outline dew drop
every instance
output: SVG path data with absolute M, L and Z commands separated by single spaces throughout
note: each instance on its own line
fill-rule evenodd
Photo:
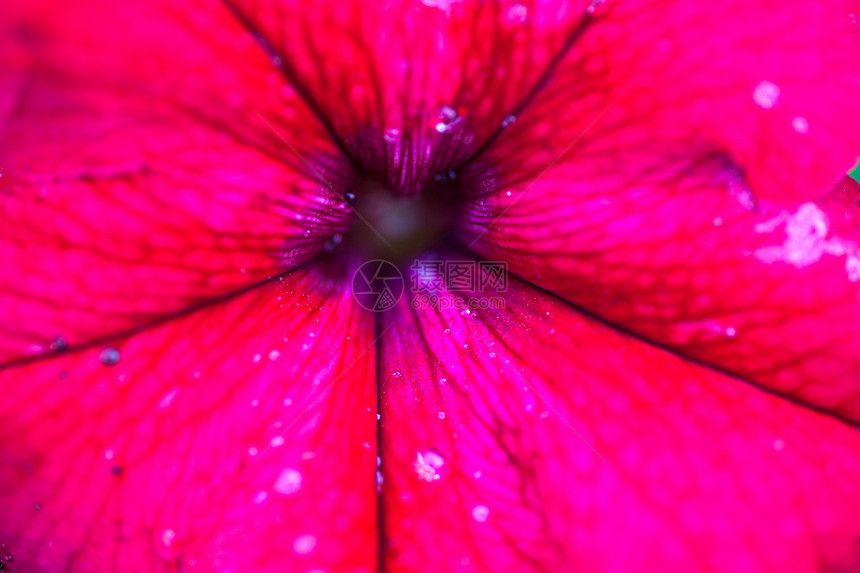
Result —
M 175 540 L 176 534 L 174 530 L 170 529 L 165 529 L 161 534 L 160 539 L 161 543 L 166 547 L 171 547 Z
M 444 183 L 449 183 L 456 180 L 456 173 L 453 169 L 448 171 L 434 175 L 434 181 Z
M 168 408 L 172 403 L 178 393 L 178 389 L 173 389 L 167 393 L 159 402 L 159 408 L 164 409 Z
M 56 336 L 52 341 L 49 347 L 51 351 L 58 352 L 62 352 L 68 350 L 69 346 L 68 342 L 65 338 L 61 336 Z
M 390 143 L 394 143 L 398 141 L 400 137 L 400 130 L 396 128 L 389 128 L 384 131 L 383 138 L 385 142 Z
M 108 366 L 113 366 L 119 363 L 121 358 L 121 354 L 119 350 L 113 347 L 107 347 L 102 350 L 99 355 L 99 360 L 103 365 Z
M 124 471 L 122 467 L 118 465 L 115 465 L 111 467 L 111 474 L 118 477 L 122 475 Z
M 273 350 L 269 352 L 268 356 L 269 360 L 273 361 L 277 360 L 280 356 L 280 352 L 277 350 Z
M 792 119 L 792 128 L 799 134 L 807 134 L 809 130 L 809 124 L 807 119 L 799 116 Z
M 435 130 L 439 133 L 448 133 L 456 124 L 460 122 L 461 118 L 456 110 L 449 106 L 445 105 L 440 108 L 437 117 L 437 121 L 435 125 Z
M 441 419 L 445 419 L 446 417 L 446 413 L 443 411 L 439 411 L 438 414 L 438 418 Z
M 725 334 L 730 338 L 736 337 L 737 331 L 734 327 L 730 326 L 725 329 Z
M 421 3 L 426 6 L 432 8 L 436 8 L 446 13 L 446 15 L 450 15 L 453 5 L 461 0 L 421 0 Z
M 267 492 L 263 491 L 259 491 L 255 496 L 253 500 L 255 504 L 259 505 L 263 503 L 268 497 L 268 496 Z
M 477 522 L 482 523 L 486 522 L 489 516 L 489 508 L 483 505 L 476 505 L 472 510 L 472 516 Z
M 767 80 L 763 80 L 758 83 L 753 92 L 753 101 L 759 106 L 764 109 L 771 109 L 777 104 L 780 94 L 780 88 L 774 83 Z
M 280 473 L 273 487 L 274 491 L 283 495 L 292 495 L 300 490 L 302 483 L 302 474 L 297 470 L 290 468 L 285 468 Z
M 270 443 L 271 447 L 276 448 L 283 446 L 285 444 L 285 440 L 283 436 L 274 436 L 270 441 Z
M 10 553 L 8 552 L 4 554 L 3 560 L 4 562 L 9 563 L 13 561 L 13 555 Z
M 508 127 L 513 124 L 516 120 L 517 119 L 515 115 L 507 115 L 503 120 L 501 124 L 501 126 L 503 129 Z
M 402 377 L 402 373 L 399 371 L 396 371 L 392 372 L 392 378 L 395 379 L 399 379 Z
M 506 15 L 509 22 L 516 23 L 525 23 L 528 17 L 528 8 L 524 5 L 520 3 L 515 3 L 509 7 Z
M 356 201 L 356 196 L 354 193 L 350 192 L 346 192 L 344 195 L 344 200 L 350 205 L 354 205 Z
M 298 536 L 294 541 L 293 548 L 295 552 L 301 555 L 307 555 L 316 547 L 317 541 L 316 537 L 309 534 Z
M 327 240 L 324 246 L 324 252 L 331 253 L 335 251 L 338 246 L 342 243 L 343 237 L 341 233 L 337 233 Z
M 606 4 L 606 0 L 592 0 L 590 4 L 586 10 L 587 14 L 594 15 Z

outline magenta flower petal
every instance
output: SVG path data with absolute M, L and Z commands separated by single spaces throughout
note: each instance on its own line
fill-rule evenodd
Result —
M 456 166 L 474 154 L 527 98 L 557 53 L 569 47 L 571 37 L 580 37 L 589 0 L 566 2 L 464 2 L 456 0 L 397 0 L 372 4 L 361 2 L 306 2 L 299 0 L 231 0 L 227 2 L 250 30 L 264 39 L 295 86 L 308 97 L 341 140 L 345 152 L 368 170 L 385 174 L 394 186 L 405 192 L 414 192 L 433 174 Z
M 789 397 L 854 421 L 860 420 L 860 358 L 855 348 L 860 326 L 860 235 L 855 221 L 860 215 L 858 184 L 849 178 L 822 199 L 784 209 L 768 206 L 749 208 L 732 193 L 736 182 L 721 160 L 700 165 L 673 185 L 659 181 L 667 172 L 603 189 L 575 184 L 561 186 L 562 168 L 525 191 L 517 187 L 511 197 L 501 196 L 489 210 L 498 217 L 485 220 L 483 213 L 476 216 L 479 226 L 486 220 L 488 232 L 475 246 L 486 258 L 509 258 L 514 272 L 627 331 Z M 578 193 L 578 200 L 570 201 L 571 193 Z
M 0 34 L 13 40 L 12 49 L 0 51 L 0 84 L 13 86 L 7 106 L 0 105 L 0 152 L 2 213 L 5 223 L 0 248 L 4 271 L 0 276 L 0 359 L 45 351 L 56 335 L 73 345 L 118 332 L 250 286 L 305 261 L 320 251 L 328 236 L 346 226 L 349 214 L 337 188 L 344 180 L 330 177 L 330 189 L 315 182 L 316 172 L 333 164 L 333 142 L 294 94 L 284 98 L 285 83 L 274 73 L 270 62 L 225 9 L 212 5 L 193 13 L 150 3 L 89 2 L 68 11 L 28 2 L 26 14 L 0 16 Z M 302 134 L 299 145 L 309 164 L 300 161 L 271 128 Z
M 411 312 L 407 300 L 389 322 L 382 344 L 384 501 L 389 570 L 401 571 L 455 570 L 500 571 L 699 571 L 842 571 L 859 562 L 860 460 L 860 437 L 854 427 L 780 398 L 612 329 L 549 294 L 514 280 L 502 310 Z M 442 292 L 437 296 L 451 302 L 459 295 Z
M 703 162 L 720 157 L 742 174 L 758 201 L 787 202 L 820 197 L 856 162 L 860 151 L 860 100 L 856 96 L 860 60 L 856 57 L 860 41 L 859 4 L 854 0 L 821 3 L 814 0 L 769 1 L 719 0 L 702 5 L 678 0 L 609 2 L 600 5 L 598 17 L 559 63 L 546 84 L 482 159 L 499 167 L 502 187 L 531 179 L 557 161 L 567 165 L 556 171 L 555 181 L 599 189 L 649 175 L 654 168 L 672 183 Z
M 376 559 L 376 432 L 373 323 L 356 313 L 349 291 L 309 297 L 319 286 L 302 270 L 288 278 L 138 334 L 113 340 L 110 346 L 86 347 L 0 373 L 4 395 L 0 405 L 0 508 L 0 542 L 24 571 L 275 571 L 285 564 L 332 571 L 372 570 Z
M 860 409 L 856 342 L 860 334 L 860 185 L 843 177 L 860 152 L 856 2 L 722 0 L 708 2 L 395 0 L 377 3 L 281 0 L 107 1 L 24 0 L 0 12 L 0 571 L 153 572 L 588 571 L 853 571 L 860 562 Z M 507 292 L 437 292 L 433 305 L 409 293 L 384 315 L 363 311 L 360 293 L 350 292 L 352 272 L 369 254 L 408 266 L 410 257 L 507 262 L 513 274 Z M 489 308 L 439 308 L 468 298 L 499 303 Z

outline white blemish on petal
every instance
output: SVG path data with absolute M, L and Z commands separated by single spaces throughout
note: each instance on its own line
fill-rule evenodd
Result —
M 845 267 L 848 280 L 852 282 L 860 282 L 860 250 L 855 244 L 836 237 L 829 238 L 831 224 L 826 214 L 813 203 L 809 202 L 801 205 L 795 214 L 783 213 L 766 222 L 755 225 L 755 231 L 762 234 L 772 233 L 783 223 L 786 237 L 782 245 L 763 247 L 756 250 L 753 255 L 761 261 L 767 263 L 783 262 L 799 268 L 807 267 L 819 261 L 825 254 L 833 256 L 846 256 Z
M 431 450 L 417 453 L 413 466 L 419 478 L 424 481 L 431 482 L 440 479 L 438 471 L 444 464 L 444 460 L 441 455 L 436 452 Z

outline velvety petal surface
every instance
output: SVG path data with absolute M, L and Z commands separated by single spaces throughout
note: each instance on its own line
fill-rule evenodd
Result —
M 394 187 L 411 194 L 437 172 L 451 169 L 475 153 L 527 99 L 555 57 L 583 33 L 589 0 L 485 2 L 450 0 L 401 0 L 381 2 L 305 2 L 297 0 L 225 0 L 280 60 L 283 70 L 338 137 L 345 152 L 363 167 L 385 175 Z
M 474 296 L 487 301 L 494 293 L 435 293 L 448 310 L 410 309 L 410 300 L 403 301 L 397 315 L 388 315 L 382 339 L 382 457 L 385 560 L 393 571 L 795 571 L 801 572 L 850 571 L 860 566 L 860 495 L 855 485 L 860 477 L 860 434 L 856 428 L 770 394 L 607 327 L 552 296 L 512 278 L 504 308 L 471 310 L 453 305 Z
M 860 154 L 858 138 L 858 74 L 856 2 L 744 2 L 725 0 L 702 5 L 679 2 L 608 2 L 522 116 L 489 149 L 481 164 L 465 240 L 484 258 L 509 260 L 515 273 L 627 331 L 791 397 L 855 421 L 860 420 L 860 366 L 856 351 L 860 323 L 857 184 L 844 177 Z
M 375 469 L 376 465 L 375 356 L 373 322 L 358 314 L 350 293 L 319 285 L 313 275 L 298 270 L 280 282 L 276 280 L 230 300 L 129 337 L 1 370 L 0 436 L 0 555 L 10 554 L 9 570 L 35 573 L 82 572 L 182 572 L 374 571 L 377 551 Z
M 628 332 L 787 396 L 857 422 L 860 418 L 860 360 L 856 349 L 860 335 L 860 196 L 857 183 L 848 177 L 827 196 L 784 209 L 750 206 L 746 188 L 720 157 L 677 172 L 667 167 L 629 180 L 608 172 L 602 184 L 544 178 L 527 190 L 519 189 L 475 211 L 475 222 L 488 230 L 474 246 L 486 258 L 510 260 L 512 271 Z
M 816 198 L 826 193 L 860 158 L 860 135 L 854 127 L 860 123 L 860 55 L 859 2 L 850 0 L 822 3 L 811 0 L 719 0 L 703 4 L 674 0 L 601 1 L 586 30 L 552 70 L 545 85 L 483 159 L 499 166 L 497 189 L 505 189 L 531 179 L 557 162 L 578 164 L 581 169 L 564 168 L 546 176 L 556 181 L 599 184 L 656 168 L 653 158 L 660 157 L 680 171 L 714 155 L 722 156 L 742 174 L 757 200 L 783 202 Z
M 154 318 L 244 288 L 303 262 L 321 250 L 326 238 L 349 223 L 349 216 L 341 195 L 350 170 L 338 163 L 336 149 L 322 126 L 279 74 L 265 53 L 220 3 L 204 1 L 178 7 L 165 2 L 77 2 L 61 5 L 51 1 L 30 0 L 4 8 L 0 17 L 0 92 L 0 264 L 0 359 L 44 352 L 56 336 L 73 345 L 146 323 Z

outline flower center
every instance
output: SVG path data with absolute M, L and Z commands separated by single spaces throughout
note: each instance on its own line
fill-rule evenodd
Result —
M 438 175 L 415 196 L 405 196 L 392 190 L 378 179 L 367 175 L 360 177 L 344 198 L 352 207 L 355 220 L 344 241 L 351 255 L 358 260 L 384 259 L 398 265 L 405 263 L 422 252 L 446 241 L 458 222 L 462 204 L 462 194 L 455 176 L 451 173 Z

